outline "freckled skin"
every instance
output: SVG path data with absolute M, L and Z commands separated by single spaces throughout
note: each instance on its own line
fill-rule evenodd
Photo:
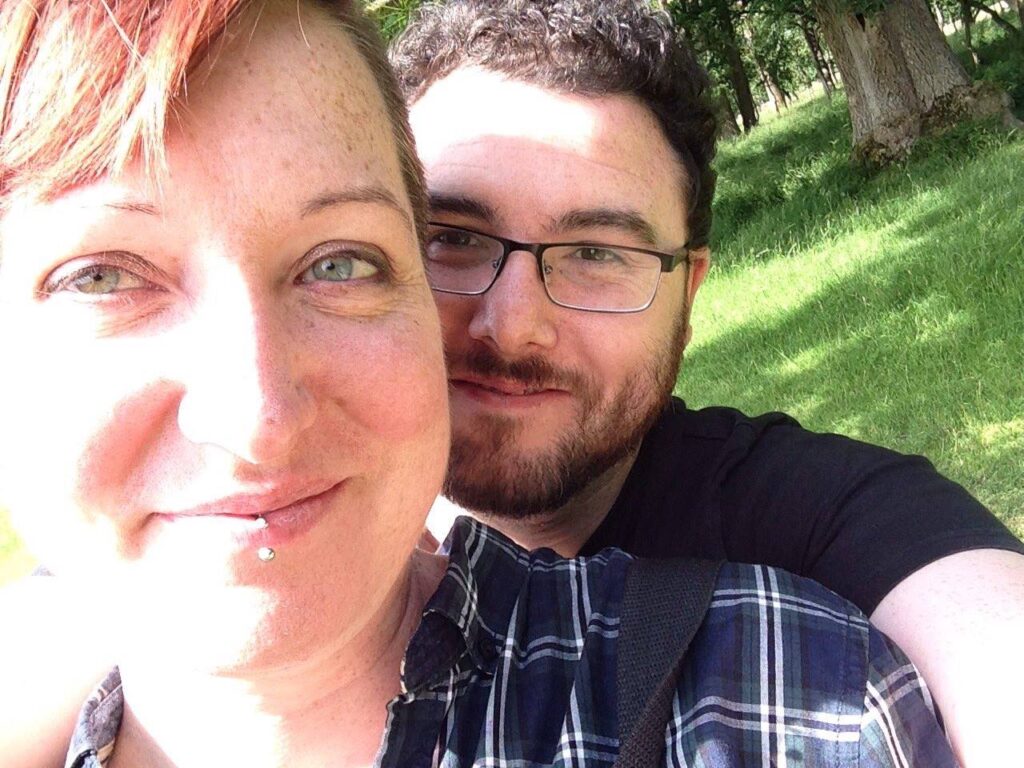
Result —
M 295 23 L 270 23 L 268 14 L 296 11 L 269 7 L 254 32 L 246 28 L 220 51 L 212 69 L 193 73 L 188 100 L 167 136 L 167 175 L 153 180 L 136 164 L 119 177 L 73 190 L 48 203 L 20 197 L 0 222 L 0 325 L 33 329 L 29 335 L 2 334 L 0 348 L 5 364 L 25 374 L 0 381 L 0 421 L 25 439 L 0 445 L 0 483 L 25 535 L 55 571 L 95 581 L 97 592 L 118 594 L 125 624 L 120 635 L 156 655 L 165 652 L 213 668 L 274 664 L 310 650 L 345 645 L 393 599 L 444 473 L 449 440 L 443 360 L 436 311 L 424 276 L 396 153 L 379 95 L 363 62 L 336 26 L 305 20 L 306 47 Z M 314 527 L 282 549 L 270 565 L 213 537 L 156 527 L 154 514 L 283 483 L 295 478 L 344 483 L 344 492 Z M 149 287 L 103 302 L 62 291 L 41 299 L 36 288 L 74 261 L 122 250 L 137 255 Z M 389 263 L 391 275 L 355 288 L 298 281 L 312 248 L 339 240 L 365 244 Z M 344 203 L 307 215 L 300 213 L 311 196 L 369 186 L 382 187 L 401 207 L 371 202 Z M 156 215 L 111 210 L 106 202 L 146 199 L 160 210 Z

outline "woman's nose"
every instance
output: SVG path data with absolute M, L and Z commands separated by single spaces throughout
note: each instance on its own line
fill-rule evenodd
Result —
M 178 410 L 178 424 L 183 434 L 193 443 L 217 446 L 250 464 L 266 464 L 285 458 L 316 417 L 316 404 L 306 385 L 303 368 L 303 351 L 289 329 L 285 313 L 271 298 L 254 296 L 252 291 L 235 289 L 218 295 L 217 300 L 199 309 L 190 325 L 194 353 L 184 364 L 183 393 Z

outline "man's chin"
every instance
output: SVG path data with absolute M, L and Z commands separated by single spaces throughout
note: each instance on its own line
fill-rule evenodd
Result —
M 482 430 L 455 435 L 443 494 L 452 501 L 466 509 L 496 518 L 519 520 L 543 515 L 562 508 L 594 480 L 631 453 L 638 443 L 633 439 L 605 440 L 596 445 L 577 429 L 569 427 L 562 430 L 545 432 L 546 440 L 531 441 L 526 430 L 511 429 L 499 435 Z
M 453 449 L 468 454 L 479 454 L 488 464 L 497 459 L 499 453 L 517 462 L 520 457 L 544 455 L 556 450 L 558 437 L 578 428 L 579 409 L 561 398 L 525 406 L 520 403 L 508 408 L 462 401 L 456 396 L 451 399 L 453 430 Z

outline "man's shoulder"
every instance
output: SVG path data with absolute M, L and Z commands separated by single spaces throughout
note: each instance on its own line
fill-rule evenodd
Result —
M 672 436 L 699 440 L 726 441 L 736 433 L 756 435 L 767 429 L 778 426 L 801 427 L 795 418 L 782 412 L 768 412 L 757 415 L 751 415 L 732 407 L 722 406 L 709 406 L 696 409 L 690 407 L 680 398 L 673 396 L 648 433 L 648 438 L 668 437 Z
M 756 474 L 763 472 L 776 473 L 781 468 L 803 467 L 804 474 L 823 479 L 836 479 L 836 472 L 855 475 L 884 465 L 910 460 L 927 464 L 921 457 L 908 457 L 885 447 L 829 432 L 820 432 L 805 428 L 794 417 L 782 412 L 768 412 L 751 415 L 731 407 L 711 406 L 694 410 L 678 398 L 673 398 L 645 437 L 638 465 L 646 466 L 659 460 L 700 459 L 706 473 L 730 473 L 740 468 Z

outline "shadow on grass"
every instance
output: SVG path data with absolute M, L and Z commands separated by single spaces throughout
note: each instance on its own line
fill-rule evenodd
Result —
M 1021 212 L 1024 208 L 1024 145 L 1017 143 L 984 153 L 955 183 L 936 188 L 921 184 L 909 190 L 894 221 L 883 225 L 884 255 L 859 261 L 827 277 L 792 308 L 749 317 L 733 329 L 714 334 L 714 318 L 704 318 L 699 300 L 695 320 L 697 341 L 681 374 L 679 390 L 692 404 L 729 403 L 753 412 L 787 409 L 812 429 L 843 432 L 907 452 L 927 454 L 949 475 L 971 489 L 1020 535 L 1024 533 L 1024 387 L 1021 383 L 1024 363 L 1024 224 Z M 719 277 L 734 290 L 752 290 L 739 267 Z M 792 258 L 792 270 L 801 270 L 801 258 Z M 701 322 L 712 325 L 706 341 Z

